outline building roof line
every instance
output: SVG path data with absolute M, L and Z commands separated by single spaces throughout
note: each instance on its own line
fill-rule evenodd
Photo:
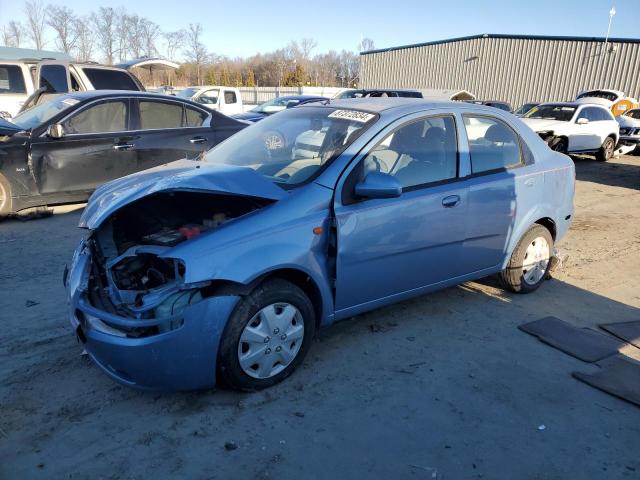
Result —
M 598 42 L 605 42 L 605 37 L 558 36 L 528 35 L 506 34 L 479 34 L 475 35 L 454 38 L 399 46 L 360 52 L 360 55 L 365 55 L 413 48 L 427 46 L 450 43 L 469 40 L 486 38 L 507 39 L 514 39 L 560 41 Z M 640 38 L 616 38 L 610 37 L 607 42 L 616 43 L 640 43 Z

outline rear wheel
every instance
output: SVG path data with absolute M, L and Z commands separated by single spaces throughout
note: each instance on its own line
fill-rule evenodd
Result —
M 290 282 L 280 279 L 272 279 L 263 283 L 247 296 L 242 299 L 229 319 L 221 341 L 218 360 L 218 370 L 219 378 L 230 387 L 242 390 L 256 390 L 271 386 L 283 380 L 301 363 L 309 348 L 315 331 L 315 318 L 313 304 L 302 290 Z
M 8 182 L 4 176 L 0 175 L 0 216 L 6 215 L 12 212 L 12 205 L 11 188 Z
M 501 278 L 506 288 L 517 293 L 529 293 L 535 291 L 542 283 L 546 277 L 550 268 L 553 249 L 553 239 L 548 229 L 541 225 L 535 224 L 529 228 L 519 241 L 513 252 L 506 269 L 501 274 Z
M 609 160 L 613 155 L 614 150 L 615 146 L 615 140 L 611 137 L 607 137 L 603 143 L 601 147 L 596 154 L 596 159 L 599 161 L 605 162 Z

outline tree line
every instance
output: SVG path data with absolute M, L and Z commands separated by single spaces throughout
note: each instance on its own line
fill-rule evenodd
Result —
M 259 53 L 253 56 L 232 58 L 210 51 L 203 42 L 204 28 L 197 22 L 177 31 L 166 31 L 148 18 L 131 13 L 124 8 L 99 7 L 89 15 L 81 16 L 65 5 L 46 5 L 40 0 L 31 0 L 24 3 L 24 21 L 12 20 L 0 27 L 0 39 L 5 46 L 60 50 L 79 61 L 99 61 L 106 64 L 116 64 L 129 59 L 160 56 L 176 61 L 179 56 L 185 60 L 176 72 L 166 72 L 152 79 L 145 72 L 136 72 L 145 83 L 176 85 L 215 84 L 234 86 L 354 86 L 358 84 L 359 66 L 359 51 L 374 49 L 373 40 L 366 38 L 361 40 L 356 49 L 316 53 L 317 42 L 311 38 L 292 41 L 284 47 L 268 53 Z

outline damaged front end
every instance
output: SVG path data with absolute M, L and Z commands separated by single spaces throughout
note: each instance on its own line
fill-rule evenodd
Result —
M 270 204 L 275 200 L 228 194 L 184 191 L 154 192 L 123 206 L 104 219 L 95 229 L 89 231 L 74 255 L 71 267 L 65 277 L 71 308 L 71 322 L 91 359 L 112 378 L 127 385 L 151 389 L 195 389 L 214 386 L 218 343 L 225 325 L 239 298 L 238 293 L 220 288 L 220 282 L 211 281 L 185 282 L 188 266 L 182 259 L 172 257 L 173 248 L 215 234 L 218 229 Z
M 240 196 L 180 191 L 155 193 L 125 206 L 106 219 L 84 242 L 91 259 L 86 286 L 86 300 L 91 307 L 130 320 L 124 323 L 105 320 L 93 326 L 110 333 L 133 338 L 146 337 L 170 331 L 182 326 L 184 320 L 180 315 L 186 308 L 216 294 L 211 281 L 185 283 L 186 265 L 179 259 L 171 257 L 171 248 L 202 235 L 209 235 L 226 223 L 266 206 L 273 201 Z

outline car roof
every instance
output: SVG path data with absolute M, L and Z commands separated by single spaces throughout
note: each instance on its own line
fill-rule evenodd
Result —
M 318 95 L 289 95 L 285 96 L 282 96 L 277 98 L 284 99 L 297 99 L 301 100 L 312 99 L 327 99 L 329 98 Z
M 72 98 L 83 101 L 89 99 L 93 99 L 103 97 L 124 96 L 151 97 L 163 99 L 177 99 L 184 102 L 186 99 L 160 93 L 136 91 L 134 90 L 89 90 L 85 91 L 73 92 L 65 94 L 68 98 Z
M 598 107 L 604 109 L 608 111 L 607 107 L 600 104 L 591 103 L 575 102 L 545 102 L 538 105 L 541 106 L 549 105 L 560 106 L 578 108 L 582 106 Z
M 324 105 L 335 108 L 352 109 L 367 111 L 371 113 L 380 113 L 388 111 L 400 112 L 408 114 L 414 112 L 422 111 L 427 109 L 444 108 L 452 108 L 469 107 L 486 108 L 492 112 L 496 109 L 479 105 L 472 105 L 461 102 L 449 101 L 432 101 L 421 98 L 401 97 L 366 97 L 362 98 L 356 98 L 331 100 Z M 314 104 L 302 105 L 296 108 L 312 108 Z

